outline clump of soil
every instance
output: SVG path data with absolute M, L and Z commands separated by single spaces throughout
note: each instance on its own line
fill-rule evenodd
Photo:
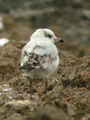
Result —
M 65 44 L 65 48 L 58 44 L 58 48 L 60 53 L 61 63 L 58 70 L 57 75 L 49 80 L 48 81 L 49 85 L 47 94 L 43 93 L 43 88 L 42 81 L 33 81 L 33 93 L 30 92 L 30 88 L 28 79 L 27 78 L 23 79 L 19 70 L 20 57 L 21 53 L 21 49 L 28 40 L 32 30 L 29 28 L 21 24 L 13 22 L 12 20 L 12 24 L 6 24 L 5 32 L 4 30 L 1 34 L 0 32 L 0 37 L 6 37 L 10 40 L 9 43 L 2 47 L 0 47 L 0 120 L 37 120 L 87 120 L 87 116 L 89 120 L 90 118 L 90 66 L 90 55 L 87 54 L 87 49 L 78 48 L 78 46 L 72 46 L 74 47 Z M 84 51 L 84 55 L 81 55 L 81 50 Z M 76 54 L 75 49 L 77 49 L 77 53 Z M 57 78 L 58 82 L 55 82 Z

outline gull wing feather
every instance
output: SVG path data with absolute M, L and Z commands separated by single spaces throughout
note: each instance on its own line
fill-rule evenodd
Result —
M 22 54 L 22 58 L 21 59 L 25 60 L 23 62 L 23 66 L 21 68 L 26 70 L 29 71 L 33 69 L 47 69 L 48 65 L 55 60 L 56 56 L 53 52 L 54 51 L 55 52 L 53 49 L 52 44 L 51 47 L 48 43 L 46 46 L 43 44 L 39 44 L 41 45 L 35 45 L 32 50 L 33 51 L 28 52 L 30 51 L 27 49 L 23 49 Z

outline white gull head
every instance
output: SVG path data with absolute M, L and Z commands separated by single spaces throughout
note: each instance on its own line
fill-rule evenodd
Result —
M 62 42 L 64 41 L 60 38 L 56 37 L 55 33 L 51 30 L 46 28 L 39 28 L 41 29 L 37 29 L 33 34 L 32 33 L 31 40 L 37 38 L 41 40 L 46 40 L 50 41 L 54 43 L 61 42 Z

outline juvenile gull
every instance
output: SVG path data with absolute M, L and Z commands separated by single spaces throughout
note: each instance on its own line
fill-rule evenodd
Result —
M 52 74 L 56 72 L 58 68 L 60 60 L 59 59 L 58 51 L 55 44 L 57 42 L 62 42 L 64 41 L 60 38 L 57 38 L 52 30 L 45 28 L 41 28 L 43 29 L 38 29 L 31 35 L 30 40 L 24 47 L 22 50 L 21 56 L 21 60 L 20 69 L 23 70 L 29 74 L 30 86 L 31 89 L 32 85 L 32 80 L 39 79 L 44 80 L 45 84 L 45 91 L 47 91 L 47 82 L 50 76 L 52 76 Z

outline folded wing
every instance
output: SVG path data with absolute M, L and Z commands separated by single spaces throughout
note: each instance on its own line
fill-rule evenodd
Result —
M 31 52 L 27 52 L 29 51 L 26 49 L 25 49 L 22 51 L 21 62 L 23 62 L 23 66 L 22 64 L 20 68 L 21 69 L 25 70 L 30 71 L 34 69 L 47 69 L 49 63 L 50 64 L 52 62 L 52 58 L 49 50 L 45 47 L 37 45 L 38 46 L 35 46 Z

